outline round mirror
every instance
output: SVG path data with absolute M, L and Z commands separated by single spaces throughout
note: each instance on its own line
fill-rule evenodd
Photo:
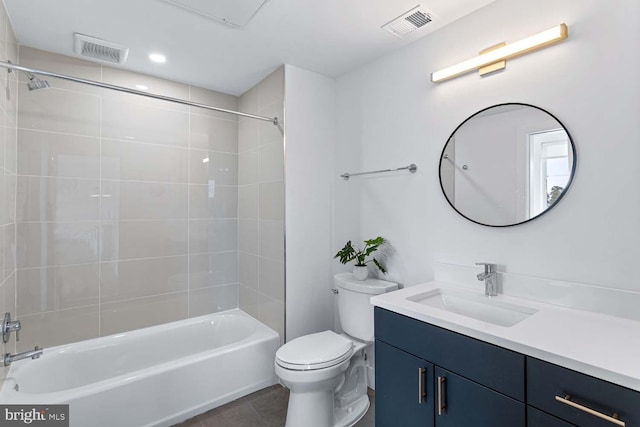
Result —
M 575 146 L 568 132 L 559 120 L 545 110 L 531 105 L 516 103 L 509 103 L 490 107 L 480 111 L 467 119 L 455 129 L 444 147 L 440 161 L 440 182 L 444 195 L 452 207 L 465 218 L 482 225 L 502 227 L 520 224 L 531 220 L 545 213 L 557 204 L 569 188 L 575 172 L 576 160 Z

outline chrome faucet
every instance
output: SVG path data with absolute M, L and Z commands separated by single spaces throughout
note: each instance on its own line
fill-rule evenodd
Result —
M 19 320 L 11 321 L 11 315 L 8 311 L 4 315 L 3 320 L 1 325 L 2 335 L 2 339 L 3 343 L 7 343 L 9 340 L 11 331 L 16 333 L 16 341 L 19 341 L 19 336 L 18 332 L 21 328 L 21 324 Z
M 484 272 L 477 275 L 477 279 L 480 281 L 484 281 L 485 285 L 485 296 L 497 296 L 498 294 L 497 277 L 496 264 L 486 263 L 476 263 L 476 265 L 484 265 Z
M 20 353 L 16 354 L 12 354 L 6 353 L 2 358 L 3 366 L 8 366 L 15 361 L 21 360 L 23 359 L 30 358 L 34 360 L 39 358 L 43 354 L 43 350 L 36 346 L 33 350 Z

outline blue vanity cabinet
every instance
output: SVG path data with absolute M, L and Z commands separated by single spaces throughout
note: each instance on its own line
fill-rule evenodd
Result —
M 527 403 L 532 406 L 563 420 L 581 427 L 609 427 L 624 426 L 629 427 L 640 426 L 640 393 L 636 391 L 531 357 L 527 357 Z
M 376 341 L 375 345 L 376 363 L 376 401 L 375 422 L 376 426 L 397 426 L 410 427 L 414 426 L 429 427 L 434 426 L 434 366 L 428 362 L 380 341 Z
M 474 382 L 438 367 L 435 369 L 436 381 L 436 427 L 461 427 L 466 426 L 489 427 L 516 427 L 525 425 L 525 404 L 515 400 Z
M 525 388 L 525 359 L 523 355 L 382 309 L 375 308 L 376 348 L 376 427 L 431 427 L 524 427 L 526 423 Z M 426 407 L 418 406 L 418 389 L 417 372 L 422 367 L 433 373 L 426 374 Z
M 576 427 L 575 425 L 564 421 L 557 418 L 535 408 L 531 406 L 527 406 L 527 427 Z

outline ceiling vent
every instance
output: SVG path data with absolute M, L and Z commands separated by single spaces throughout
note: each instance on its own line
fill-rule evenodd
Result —
M 431 22 L 433 18 L 432 14 L 419 5 L 383 25 L 382 28 L 394 35 L 400 38 L 426 25 Z
M 118 44 L 97 38 L 77 33 L 74 33 L 74 52 L 79 55 L 85 57 L 102 62 L 110 63 L 123 64 L 127 59 L 129 48 L 123 46 Z
M 209 0 L 159 0 L 170 4 L 191 13 L 223 24 L 236 29 L 243 29 L 263 8 L 270 0 L 219 0 L 215 1 Z

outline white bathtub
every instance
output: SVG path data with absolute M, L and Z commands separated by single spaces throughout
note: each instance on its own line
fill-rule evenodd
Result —
M 279 344 L 278 334 L 240 310 L 235 309 L 224 312 L 53 348 L 46 348 L 41 359 L 15 362 L 11 367 L 0 393 L 0 403 L 56 404 L 70 403 L 70 423 L 72 427 L 116 427 L 169 426 L 277 382 L 274 372 L 274 357 Z

